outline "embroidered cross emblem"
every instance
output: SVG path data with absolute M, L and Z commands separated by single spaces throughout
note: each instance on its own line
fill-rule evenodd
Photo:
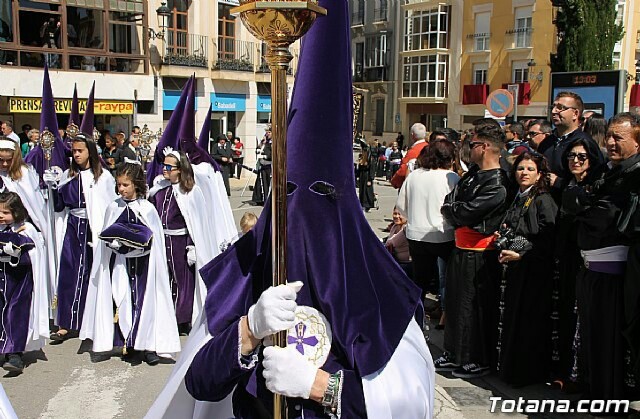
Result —
M 287 344 L 296 344 L 296 349 L 304 356 L 304 345 L 311 346 L 316 346 L 318 343 L 318 339 L 314 336 L 306 337 L 304 336 L 306 331 L 307 326 L 301 322 L 295 326 L 296 336 L 287 335 Z

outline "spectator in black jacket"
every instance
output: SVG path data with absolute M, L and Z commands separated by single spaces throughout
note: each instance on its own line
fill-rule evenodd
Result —
M 231 144 L 226 141 L 226 137 L 221 133 L 217 138 L 217 143 L 213 144 L 211 155 L 213 159 L 217 161 L 220 166 L 227 195 L 230 196 L 230 191 L 229 178 L 232 165 L 232 155 Z

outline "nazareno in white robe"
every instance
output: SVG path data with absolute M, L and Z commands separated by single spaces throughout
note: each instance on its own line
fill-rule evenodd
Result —
M 188 193 L 183 192 L 178 184 L 174 185 L 159 175 L 154 181 L 154 185 L 149 192 L 149 197 L 153 196 L 159 191 L 167 187 L 173 188 L 174 197 L 187 226 L 187 229 L 196 249 L 196 262 L 195 266 L 196 282 L 191 324 L 195 324 L 199 314 L 203 309 L 207 292 L 206 287 L 201 277 L 199 270 L 220 253 L 219 244 L 215 238 L 227 233 L 221 232 L 214 222 L 211 214 L 201 188 L 197 185 Z
M 156 351 L 160 356 L 171 357 L 180 351 L 180 343 L 171 294 L 165 249 L 165 244 L 161 221 L 154 206 L 143 198 L 128 203 L 129 209 L 135 213 L 139 220 L 152 230 L 153 236 L 149 258 L 146 287 L 134 349 L 141 350 Z M 119 312 L 119 323 L 125 338 L 128 334 L 126 328 L 133 326 L 130 284 L 124 255 L 116 254 L 116 262 L 112 273 L 109 264 L 113 251 L 107 247 L 105 241 L 99 240 L 101 258 L 98 263 L 94 263 L 96 276 L 92 276 L 87 294 L 87 308 L 90 300 L 96 302 L 91 311 L 85 309 L 80 335 L 80 339 L 93 339 L 93 352 L 103 352 L 112 350 L 115 329 L 113 308 L 114 300 Z M 127 204 L 123 199 L 116 199 L 108 208 L 105 217 L 105 227 L 112 225 L 126 208 Z
M 26 165 L 21 168 L 22 176 L 19 180 L 14 180 L 6 174 L 0 174 L 0 177 L 4 185 L 6 191 L 14 192 L 19 195 L 28 213 L 32 223 L 38 230 L 44 241 L 45 252 L 47 257 L 43 259 L 45 277 L 43 279 L 46 285 L 46 293 L 43 297 L 48 301 L 48 305 L 50 306 L 57 289 L 57 273 L 55 269 L 54 259 L 57 255 L 56 250 L 53 245 L 53 230 L 50 223 L 56 222 L 49 219 L 48 203 L 45 199 L 39 183 L 39 176 L 31 166 Z
M 432 419 L 434 406 L 435 371 L 432 359 L 421 329 L 415 320 L 412 320 L 392 356 L 384 367 L 378 371 L 362 378 L 362 382 L 368 419 Z M 195 325 L 165 386 L 146 415 L 144 419 L 230 419 L 234 418 L 232 411 L 232 391 L 224 400 L 217 402 L 197 401 L 187 392 L 184 380 L 192 361 L 198 352 L 212 337 L 207 330 L 206 319 L 200 317 Z M 407 383 L 411 383 L 411 392 L 407 392 Z

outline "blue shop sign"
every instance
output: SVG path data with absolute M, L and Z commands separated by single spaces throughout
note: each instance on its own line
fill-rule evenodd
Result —
M 257 112 L 271 112 L 271 96 L 258 95 L 257 106 Z
M 246 95 L 242 94 L 218 93 L 211 93 L 210 98 L 212 105 L 212 111 L 244 112 L 246 109 Z
M 168 111 L 174 111 L 181 95 L 181 91 L 163 90 L 163 110 Z M 197 109 L 197 104 L 198 98 L 196 94 L 194 105 L 194 109 Z

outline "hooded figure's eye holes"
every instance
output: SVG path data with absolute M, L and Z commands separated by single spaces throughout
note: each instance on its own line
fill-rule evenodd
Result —
M 295 183 L 288 181 L 287 184 L 287 195 L 291 195 L 298 187 Z
M 317 194 L 324 196 L 328 196 L 335 199 L 336 195 L 336 190 L 334 186 L 329 183 L 322 181 L 315 181 L 309 188 L 309 190 Z

